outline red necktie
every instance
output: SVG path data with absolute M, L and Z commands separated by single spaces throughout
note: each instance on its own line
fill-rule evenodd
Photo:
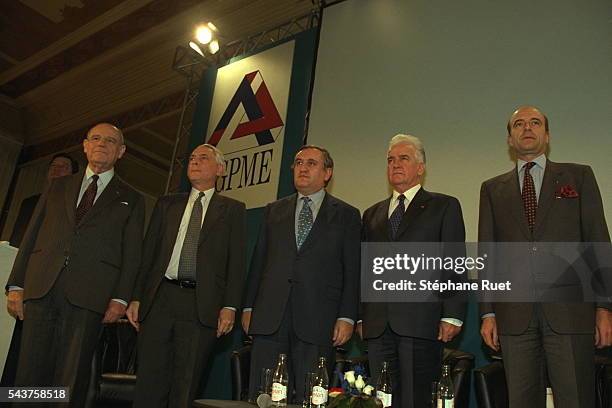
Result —
M 522 197 L 525 213 L 530 230 L 532 231 L 535 224 L 536 217 L 537 201 L 534 181 L 530 173 L 530 169 L 535 165 L 535 162 L 529 162 L 524 165 L 524 177 L 523 182 Z
M 78 225 L 87 212 L 92 208 L 97 194 L 97 183 L 99 176 L 95 174 L 91 177 L 92 180 L 89 185 L 85 191 L 77 208 L 75 214 L 75 221 L 77 225 Z

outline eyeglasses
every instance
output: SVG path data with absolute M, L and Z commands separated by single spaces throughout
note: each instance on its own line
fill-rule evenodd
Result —
M 305 166 L 309 168 L 315 168 L 319 163 L 318 161 L 311 159 L 306 160 L 300 159 L 296 159 L 293 164 L 293 167 L 296 167 Z
M 118 139 L 112 137 L 106 136 L 97 135 L 93 135 L 87 138 L 90 142 L 97 143 L 103 142 L 112 145 L 116 145 L 120 143 Z
M 516 121 L 511 126 L 515 129 L 524 129 L 528 124 L 530 128 L 537 128 L 542 126 L 542 121 L 534 118 L 527 121 L 521 119 Z

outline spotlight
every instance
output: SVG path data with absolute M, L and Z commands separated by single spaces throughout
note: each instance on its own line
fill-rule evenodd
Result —
M 191 48 L 195 51 L 202 56 L 204 56 L 204 54 L 200 47 L 195 43 L 195 42 L 191 41 L 189 43 L 190 48 Z
M 207 26 L 202 25 L 196 28 L 196 38 L 201 44 L 205 45 L 209 43 L 212 39 L 212 30 Z
M 219 44 L 218 40 L 214 40 L 209 43 L 208 47 L 211 54 L 214 54 L 218 52 L 220 47 Z

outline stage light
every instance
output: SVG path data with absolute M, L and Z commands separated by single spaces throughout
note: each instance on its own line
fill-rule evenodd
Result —
M 196 38 L 201 44 L 205 45 L 209 43 L 212 39 L 212 30 L 207 26 L 202 25 L 197 27 L 196 32 Z
M 220 47 L 219 44 L 218 40 L 214 40 L 210 42 L 208 47 L 211 54 L 214 54 L 218 52 Z
M 199 55 L 204 56 L 204 54 L 200 47 L 195 43 L 195 42 L 191 41 L 189 43 L 190 48 L 191 48 L 199 54 Z

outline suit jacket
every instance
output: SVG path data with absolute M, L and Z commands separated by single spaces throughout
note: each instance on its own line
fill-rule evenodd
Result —
M 79 224 L 75 224 L 75 211 L 84 173 L 83 172 L 53 180 L 40 199 L 24 237 L 13 267 L 7 286 L 19 286 L 24 288 L 24 300 L 41 298 L 49 292 L 63 268 L 67 276 L 66 298 L 74 305 L 99 313 L 104 313 L 110 299 L 116 298 L 128 301 L 131 297 L 140 259 L 142 242 L 144 217 L 144 201 L 141 195 L 115 175 Z
M 196 291 L 198 314 L 201 323 L 209 327 L 216 328 L 220 309 L 225 306 L 240 308 L 246 265 L 246 213 L 245 204 L 215 193 L 210 200 L 205 216 L 200 234 L 197 256 L 196 277 L 197 282 Z M 134 298 L 141 302 L 139 310 L 140 320 L 145 320 L 167 269 L 177 237 L 182 217 L 188 202 L 189 193 L 182 193 L 162 197 L 157 201 L 146 235 L 143 251 L 143 257 Z
M 456 198 L 442 194 L 429 192 L 421 188 L 409 204 L 402 219 L 395 239 L 393 239 L 388 216 L 390 197 L 367 209 L 364 213 L 362 238 L 364 242 L 465 242 L 465 231 L 460 204 Z M 416 303 L 362 303 L 362 312 L 364 338 L 374 338 L 380 336 L 388 325 L 397 335 L 429 339 L 437 339 L 439 322 L 442 317 L 464 320 L 465 310 L 465 302 L 450 298 L 439 302 Z M 462 245 L 461 253 L 454 253 L 453 256 L 465 256 L 465 249 Z M 452 279 L 463 280 L 461 276 L 453 274 Z
M 21 203 L 17 217 L 13 227 L 13 230 L 9 240 L 11 246 L 19 247 L 24 236 L 25 232 L 34 212 L 36 206 L 42 194 L 37 194 L 26 198 Z
M 249 334 L 262 335 L 272 334 L 278 330 L 287 307 L 291 308 L 293 330 L 302 341 L 330 347 L 336 320 L 342 317 L 356 320 L 358 312 L 358 299 L 360 264 L 360 215 L 357 209 L 326 193 L 309 235 L 298 251 L 296 243 L 295 216 L 297 193 L 266 206 L 258 240 L 252 259 L 244 307 L 253 307 Z
M 536 222 L 532 234 L 529 229 L 523 207 L 517 169 L 513 170 L 484 182 L 481 188 L 479 218 L 479 242 L 611 242 L 606 224 L 600 193 L 593 172 L 589 166 L 567 163 L 555 163 L 547 160 L 536 212 Z M 594 303 L 543 303 L 542 308 L 549 324 L 554 331 L 565 334 L 578 333 L 592 333 L 594 329 Z M 480 303 L 481 314 L 495 312 L 500 334 L 522 334 L 527 328 L 532 315 L 532 303 Z M 562 186 L 571 186 L 579 195 L 574 198 L 557 197 L 556 193 Z

